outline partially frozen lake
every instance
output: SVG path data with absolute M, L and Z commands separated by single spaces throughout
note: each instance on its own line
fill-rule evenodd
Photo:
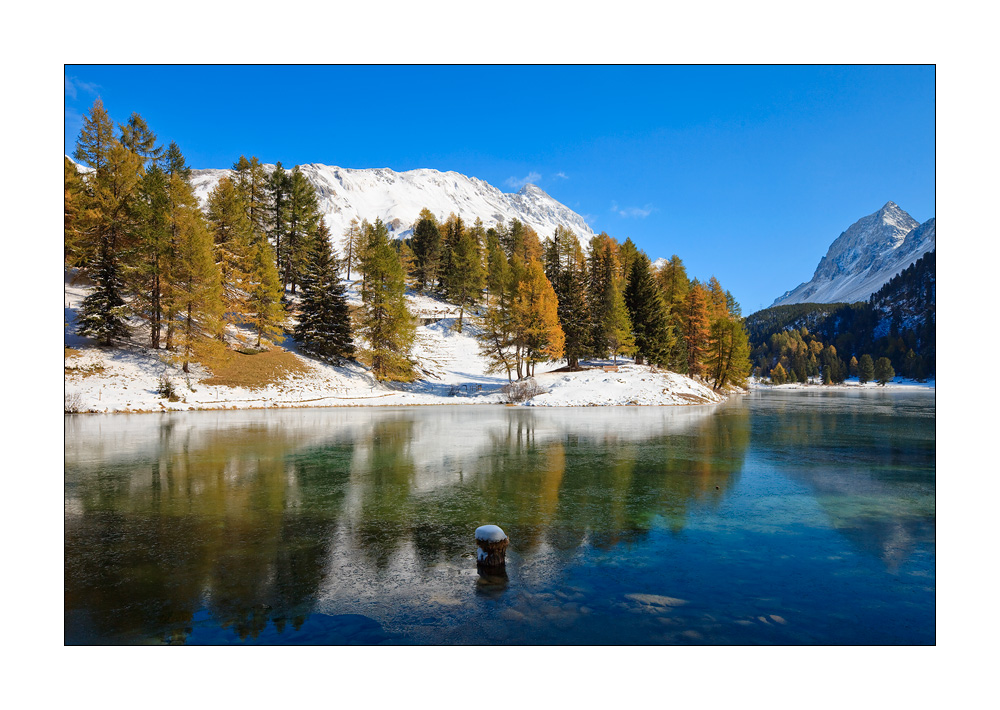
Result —
M 196 412 L 161 415 L 70 415 L 65 418 L 65 639 L 67 643 L 310 644 L 931 644 L 935 642 L 935 403 L 933 391 L 815 391 L 758 391 L 715 406 L 534 409 L 481 406 Z M 475 529 L 498 524 L 509 537 L 506 576 L 477 574 Z

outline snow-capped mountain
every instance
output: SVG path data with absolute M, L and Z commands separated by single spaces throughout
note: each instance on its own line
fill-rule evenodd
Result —
M 316 188 L 320 206 L 335 245 L 341 246 L 344 233 L 353 219 L 374 221 L 380 217 L 395 238 L 409 238 L 421 210 L 426 207 L 442 222 L 452 211 L 470 226 L 478 216 L 486 227 L 516 219 L 533 228 L 541 239 L 551 235 L 559 224 L 572 229 L 584 243 L 594 234 L 583 218 L 532 184 L 526 184 L 518 193 L 504 193 L 483 180 L 453 172 L 424 169 L 396 172 L 390 169 L 351 169 L 319 164 L 305 164 L 298 168 Z M 201 203 L 206 204 L 208 195 L 221 178 L 232 171 L 225 169 L 192 170 L 191 182 Z M 269 173 L 275 166 L 265 164 L 265 168 Z
M 772 306 L 800 303 L 827 303 L 863 301 L 901 271 L 935 248 L 936 229 L 934 217 L 921 225 L 891 200 L 878 211 L 855 222 L 832 243 L 826 255 L 821 259 L 811 280 L 782 295 L 773 302 Z

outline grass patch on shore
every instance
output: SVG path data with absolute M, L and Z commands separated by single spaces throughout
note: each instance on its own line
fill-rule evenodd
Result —
M 308 369 L 294 354 L 279 348 L 257 352 L 233 350 L 229 349 L 201 358 L 200 362 L 212 372 L 212 376 L 200 382 L 205 385 L 259 389 L 281 381 L 292 375 L 308 373 Z

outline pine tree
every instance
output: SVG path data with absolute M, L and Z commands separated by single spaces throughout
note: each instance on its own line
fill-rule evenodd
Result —
M 149 128 L 144 119 L 137 113 L 132 113 L 126 124 L 119 124 L 121 135 L 120 142 L 131 151 L 142 158 L 144 167 L 154 166 L 163 154 L 163 147 L 156 145 L 156 136 Z
M 860 384 L 864 384 L 875 379 L 875 370 L 872 357 L 867 353 L 862 355 L 858 365 L 858 376 Z
M 850 376 L 854 377 L 858 376 L 858 371 L 859 365 L 858 360 L 854 355 L 849 362 L 849 372 Z
M 262 238 L 270 232 L 271 222 L 275 215 L 271 203 L 272 196 L 271 191 L 273 184 L 258 158 L 254 156 L 249 159 L 242 155 L 234 164 L 232 179 L 243 201 L 247 214 L 255 235 L 258 239 Z
M 644 253 L 640 252 L 633 261 L 632 267 L 625 293 L 625 303 L 628 310 L 635 338 L 636 362 L 640 364 L 644 358 L 651 364 L 662 365 L 666 361 L 672 335 L 669 330 L 668 315 L 657 283 L 652 274 L 650 260 Z
M 579 369 L 579 359 L 589 354 L 591 333 L 590 315 L 585 296 L 587 277 L 585 256 L 576 236 L 570 229 L 558 226 L 552 239 L 546 239 L 545 248 L 546 259 L 545 272 L 556 294 L 558 302 L 558 320 L 565 336 L 564 354 L 570 369 Z
M 409 357 L 415 334 L 415 323 L 406 305 L 404 273 L 398 255 L 389 243 L 388 230 L 379 218 L 367 228 L 365 249 L 362 256 L 365 279 L 362 289 L 362 313 L 359 331 L 368 346 L 363 355 L 371 367 L 373 375 L 380 380 L 411 380 L 414 375 Z
M 287 231 L 288 209 L 288 194 L 290 190 L 290 178 L 279 160 L 269 177 L 266 185 L 268 218 L 268 236 L 276 254 L 276 262 L 280 269 L 285 260 L 285 235 Z
M 593 354 L 600 359 L 606 357 L 611 350 L 609 331 L 613 316 L 615 292 L 622 293 L 621 283 L 624 281 L 618 276 L 619 268 L 616 254 L 617 246 L 611 237 L 602 232 L 591 239 L 588 269 L 587 298 L 590 308 L 591 332 L 590 340 Z
M 293 335 L 300 344 L 303 351 L 325 360 L 338 364 L 354 355 L 349 309 L 345 288 L 340 279 L 338 262 L 328 239 L 323 233 L 327 231 L 325 223 L 321 221 L 320 238 L 315 241 L 308 268 L 303 278 L 301 303 L 298 323 Z
M 777 385 L 784 384 L 787 378 L 787 374 L 780 362 L 771 369 L 770 378 L 773 384 Z
M 77 333 L 96 338 L 105 345 L 128 336 L 130 329 L 127 322 L 129 310 L 125 302 L 129 261 L 133 257 L 136 234 L 135 205 L 139 183 L 142 177 L 142 159 L 116 141 L 112 141 L 90 180 L 91 192 L 87 214 L 89 224 L 86 230 L 92 245 L 87 249 L 97 257 L 88 260 L 84 270 L 96 286 L 83 302 L 78 318 Z M 81 146 L 87 129 L 86 123 L 81 133 Z
M 442 240 L 441 238 L 440 260 L 438 271 L 438 285 L 440 290 L 446 297 L 450 297 L 454 290 L 452 281 L 459 276 L 455 261 L 455 251 L 463 237 L 466 230 L 464 222 L 452 212 L 441 227 Z
M 486 234 L 481 220 L 477 219 L 472 228 L 463 230 L 458 235 L 452 251 L 449 267 L 447 295 L 452 302 L 458 304 L 460 309 L 457 324 L 457 331 L 462 333 L 465 308 L 473 306 L 479 302 L 485 283 L 486 274 L 483 267 L 482 240 Z
M 89 271 L 95 284 L 94 288 L 83 301 L 77 315 L 77 334 L 95 338 L 104 345 L 111 345 L 114 341 L 127 339 L 131 332 L 128 322 L 129 311 L 124 299 L 125 286 L 121 274 L 120 266 L 114 255 L 105 246 L 99 253 L 97 259 L 93 262 Z
M 441 236 L 439 227 L 433 214 L 425 207 L 420 213 L 413 229 L 412 246 L 415 262 L 415 269 L 414 273 L 417 291 L 423 291 L 432 288 L 437 281 L 441 257 Z
M 165 270 L 171 256 L 169 176 L 155 163 L 149 167 L 139 183 L 138 196 L 135 205 L 137 248 L 136 260 L 130 275 L 131 289 L 136 295 L 132 305 L 134 311 L 150 325 L 150 348 L 159 349 L 163 311 L 164 292 L 167 286 Z
M 291 285 L 291 293 L 295 294 L 306 259 L 312 247 L 311 243 L 317 229 L 320 216 L 315 189 L 296 165 L 291 172 L 288 197 L 287 230 L 285 237 L 283 261 L 281 265 L 283 292 Z
M 874 379 L 882 386 L 894 378 L 895 374 L 890 360 L 885 357 L 881 357 L 874 363 Z
M 617 258 L 619 265 L 618 277 L 623 285 L 623 290 L 627 288 L 628 283 L 631 276 L 633 266 L 640 253 L 638 249 L 629 237 L 618 247 L 617 254 Z

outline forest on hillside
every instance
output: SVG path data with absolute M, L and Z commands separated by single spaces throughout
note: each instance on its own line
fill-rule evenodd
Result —
M 190 167 L 174 142 L 164 148 L 139 113 L 115 125 L 98 99 L 85 117 L 73 157 L 86 171 L 65 160 L 65 266 L 93 286 L 77 313 L 76 331 L 107 346 L 140 340 L 145 347 L 164 351 L 187 371 L 190 363 L 209 361 L 221 351 L 262 352 L 290 332 L 304 353 L 334 364 L 356 358 L 379 379 L 408 381 L 417 377 L 411 355 L 416 324 L 405 299 L 407 289 L 442 296 L 460 308 L 455 327 L 461 331 L 474 313 L 474 332 L 492 370 L 519 379 L 533 375 L 537 363 L 565 360 L 567 369 L 580 369 L 582 359 L 626 357 L 710 381 L 716 389 L 744 384 L 750 369 L 750 346 L 738 302 L 713 276 L 705 283 L 690 277 L 677 255 L 658 268 L 628 239 L 620 243 L 603 232 L 582 245 L 574 232 L 561 226 L 543 239 L 517 219 L 487 227 L 478 219 L 471 225 L 452 214 L 442 221 L 423 209 L 409 240 L 392 240 L 383 221 L 354 220 L 343 237 L 342 255 L 335 251 L 313 187 L 296 166 L 287 171 L 279 161 L 270 173 L 256 157 L 240 156 L 210 194 L 202 211 L 190 185 Z M 354 278 L 361 296 L 360 309 L 349 306 L 346 286 Z
M 846 304 L 790 304 L 765 309 L 747 317 L 746 326 L 752 349 L 753 372 L 758 377 L 778 382 L 797 381 L 804 382 L 811 377 L 821 377 L 823 382 L 839 383 L 849 376 L 857 376 L 863 381 L 876 379 L 867 367 L 869 361 L 876 364 L 884 358 L 894 373 L 918 380 L 924 380 L 934 375 L 936 366 L 936 251 L 931 251 L 895 276 L 865 302 Z

